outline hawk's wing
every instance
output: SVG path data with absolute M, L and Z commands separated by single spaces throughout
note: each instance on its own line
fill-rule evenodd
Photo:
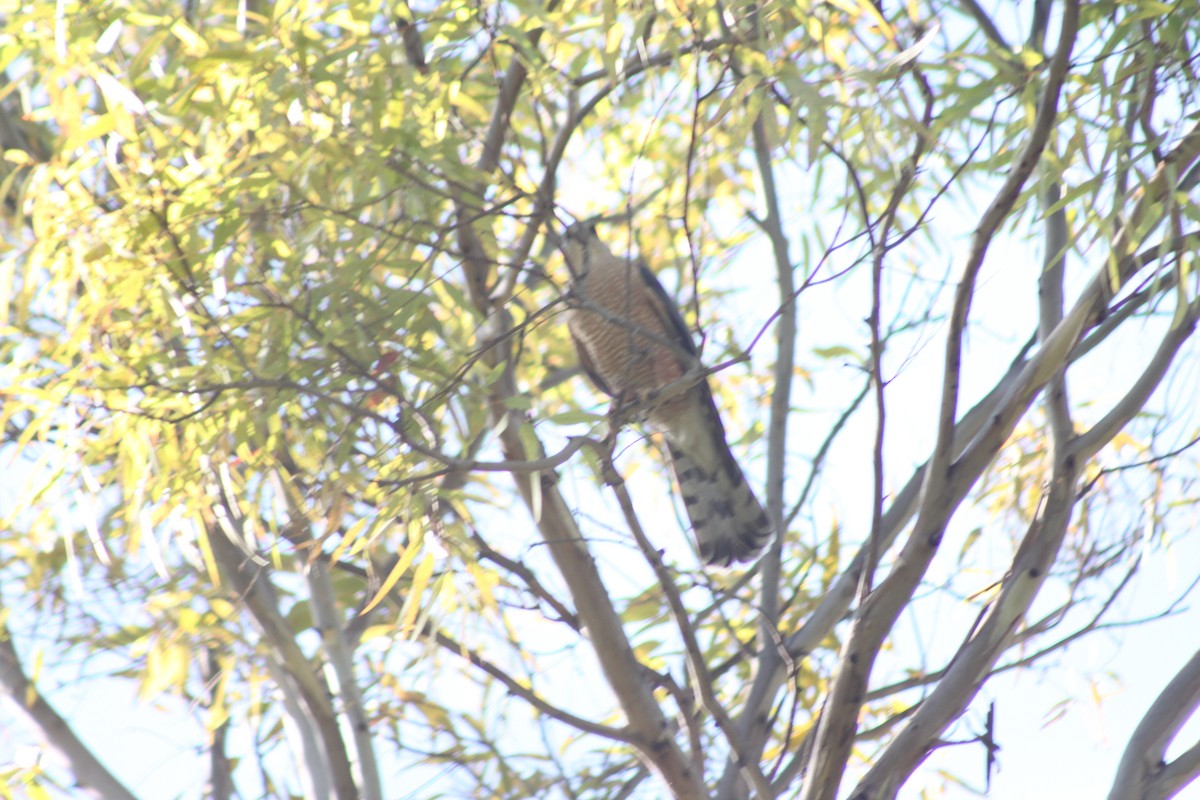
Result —
M 672 336 L 687 354 L 694 357 L 698 355 L 692 336 L 676 304 L 644 262 L 639 259 L 637 266 L 641 279 L 650 290 L 651 305 L 665 333 Z
M 615 397 L 616 393 L 607 385 L 599 371 L 596 367 L 588 351 L 586 343 L 569 328 L 570 334 L 577 353 L 580 366 L 596 387 L 611 397 Z

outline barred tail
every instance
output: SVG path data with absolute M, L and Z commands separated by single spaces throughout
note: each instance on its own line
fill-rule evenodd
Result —
M 770 542 L 774 533 L 773 526 L 746 480 L 726 442 L 724 429 L 710 395 L 705 391 L 696 395 L 697 402 L 675 419 L 665 432 L 674 470 L 687 513 L 692 523 L 701 558 L 708 564 L 729 567 L 732 563 L 753 561 Z
M 728 567 L 734 562 L 753 561 L 771 540 L 774 530 L 768 518 L 731 455 L 725 464 L 700 464 L 683 451 L 671 446 L 670 450 L 676 475 L 686 510 L 691 521 L 701 557 L 707 564 Z

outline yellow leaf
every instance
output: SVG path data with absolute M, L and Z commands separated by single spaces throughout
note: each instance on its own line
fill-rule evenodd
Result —
M 461 113 L 478 121 L 487 120 L 490 115 L 486 108 L 474 98 L 468 94 L 463 92 L 454 92 L 449 100 Z
M 190 659 L 190 650 L 184 644 L 167 643 L 160 640 L 155 642 L 147 654 L 145 675 L 139 693 L 139 698 L 144 701 L 151 699 L 171 687 L 182 687 L 187 678 Z
M 875 23 L 880 33 L 890 42 L 895 42 L 895 31 L 893 27 L 882 15 L 874 3 L 869 0 L 856 0 L 859 8 L 864 14 L 872 19 Z
M 483 608 L 489 610 L 497 610 L 498 606 L 493 589 L 499 584 L 499 576 L 494 572 L 483 568 L 475 564 L 468 564 L 468 570 L 476 588 L 479 592 Z
M 364 19 L 356 19 L 348 8 L 343 7 L 336 10 L 325 19 L 328 23 L 342 28 L 357 36 L 368 36 L 370 33 L 370 22 Z
M 236 607 L 228 601 L 221 598 L 212 598 L 209 602 L 210 607 L 217 616 L 223 619 L 231 619 L 234 615 L 236 611 Z
M 368 521 L 365 517 L 353 522 L 330 556 L 330 561 L 335 562 L 339 561 L 344 552 L 359 539 Z
M 166 20 L 163 16 L 151 14 L 139 11 L 131 10 L 125 13 L 125 22 L 134 26 L 154 28 L 162 24 Z
M 373 625 L 367 627 L 363 632 L 359 639 L 360 643 L 365 643 L 373 639 L 391 635 L 394 631 L 393 625 Z
M 205 56 L 209 50 L 207 42 L 192 28 L 182 19 L 177 19 L 170 28 L 172 34 L 176 36 L 184 46 L 189 56 Z
M 201 622 L 201 618 L 198 612 L 193 609 L 184 607 L 179 611 L 178 620 L 179 629 L 185 633 L 193 633 L 198 630 Z
M 411 565 L 420 549 L 422 537 L 418 536 L 410 542 L 376 594 L 359 615 L 366 614 L 382 601 L 405 573 Z
M 210 732 L 217 730 L 229 720 L 229 715 L 227 707 L 223 705 L 209 707 L 205 719 L 205 729 Z
M 421 606 L 420 600 L 432 574 L 434 565 L 434 557 L 432 553 L 426 553 L 425 557 L 414 573 L 413 580 L 401 612 L 400 631 L 400 636 L 408 636 Z

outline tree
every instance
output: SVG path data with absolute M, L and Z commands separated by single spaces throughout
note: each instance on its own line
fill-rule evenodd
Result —
M 992 762 L 997 740 L 981 689 L 1006 670 L 1056 667 L 1071 642 L 1128 624 L 1119 598 L 1187 532 L 1196 508 L 1196 321 L 1200 317 L 1196 10 L 1184 3 L 1040 1 L 1019 9 L 962 2 L 289 3 L 140 1 L 9 5 L 3 37 L 3 413 L 6 490 L 0 671 L 10 709 L 44 740 L 48 763 L 9 769 L 10 794 L 133 797 L 54 704 L 55 687 L 82 673 L 138 682 L 143 700 L 180 696 L 196 716 L 212 797 L 887 797 L 940 784 L 922 764 L 951 739 L 969 739 Z M 659 442 L 582 381 L 560 314 L 569 300 L 555 239 L 570 220 L 598 214 L 615 251 L 640 254 L 677 298 L 697 339 L 735 448 L 784 535 L 753 569 L 703 571 L 675 521 Z M 1180 734 L 1200 700 L 1200 653 L 1185 662 L 1130 736 L 1111 797 L 1169 798 L 1200 773 L 1200 746 Z M 937 644 L 923 649 L 903 616 Z M 1187 601 L 1187 581 L 1161 611 Z

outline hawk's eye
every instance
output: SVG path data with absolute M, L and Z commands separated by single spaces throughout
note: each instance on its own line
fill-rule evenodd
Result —
M 582 221 L 574 224 L 569 227 L 566 232 L 566 238 L 584 244 L 592 240 L 597 238 L 594 222 L 588 221 Z

